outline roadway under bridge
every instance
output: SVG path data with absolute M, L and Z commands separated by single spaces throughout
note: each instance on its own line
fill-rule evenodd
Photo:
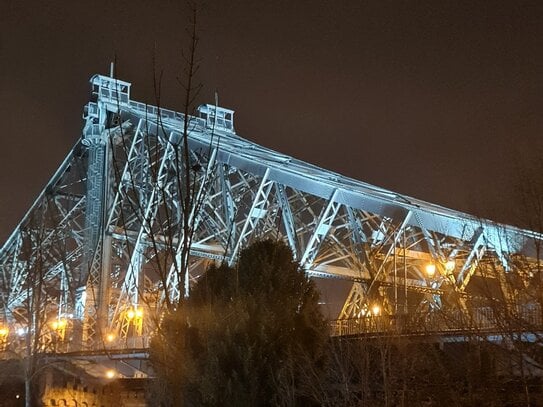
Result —
M 322 293 L 323 306 L 332 323 L 333 335 L 352 335 L 390 331 L 438 333 L 447 329 L 498 329 L 500 318 L 515 316 L 536 331 L 540 325 L 540 249 L 543 235 L 485 220 L 354 180 L 255 144 L 235 133 L 233 111 L 218 106 L 202 105 L 194 116 L 131 100 L 130 83 L 98 74 L 91 78 L 92 99 L 84 108 L 85 125 L 81 136 L 0 251 L 0 345 L 5 349 L 21 349 L 25 335 L 39 332 L 40 349 L 46 352 L 88 352 L 102 349 L 147 348 L 150 336 L 165 308 L 191 292 L 190 288 L 212 261 L 234 264 L 241 250 L 256 239 L 284 239 L 308 275 L 315 280 Z

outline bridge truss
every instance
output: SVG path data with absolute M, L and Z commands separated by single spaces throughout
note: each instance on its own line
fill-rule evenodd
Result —
M 210 262 L 234 263 L 241 250 L 257 238 L 284 239 L 310 278 L 348 282 L 351 288 L 345 292 L 337 318 L 344 319 L 360 318 L 370 314 L 394 315 L 454 308 L 468 312 L 481 296 L 481 285 L 491 288 L 491 299 L 503 301 L 529 291 L 539 277 L 538 251 L 543 235 L 494 223 L 405 196 L 336 174 L 258 145 L 235 134 L 232 110 L 210 105 L 201 106 L 194 117 L 130 100 L 130 83 L 97 74 L 91 80 L 93 99 L 85 108 L 83 134 L 0 251 L 0 335 L 4 342 L 16 341 L 17 334 L 42 329 L 43 346 L 88 349 L 106 346 L 144 346 L 164 309 L 186 294 Z M 519 282 L 511 289 L 511 275 Z

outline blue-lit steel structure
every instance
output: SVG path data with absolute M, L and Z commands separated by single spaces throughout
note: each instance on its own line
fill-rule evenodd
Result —
M 334 279 L 350 285 L 335 317 L 341 320 L 357 319 L 370 314 L 395 315 L 439 310 L 445 307 L 469 308 L 477 294 L 470 286 L 478 279 L 492 280 L 504 300 L 511 288 L 507 281 L 508 272 L 519 275 L 525 288 L 529 286 L 539 265 L 537 249 L 543 240 L 540 234 L 480 219 L 339 175 L 261 146 L 239 136 L 234 129 L 234 112 L 217 106 L 202 105 L 194 117 L 131 100 L 130 83 L 97 74 L 91 78 L 94 99 L 85 107 L 83 134 L 0 251 L 0 314 L 6 338 L 31 329 L 30 305 L 39 291 L 42 301 L 39 312 L 48 323 L 47 343 L 71 338 L 70 344 L 87 350 L 103 345 L 107 339 L 113 343 L 146 346 L 153 319 L 158 322 L 165 296 L 174 301 L 189 293 L 191 284 L 211 261 L 234 263 L 241 250 L 252 241 L 268 237 L 284 239 L 308 275 L 316 279 Z M 190 240 L 190 255 L 186 276 L 179 273 L 184 244 Z M 189 163 L 182 151 L 184 133 L 188 133 Z M 513 264 L 524 258 L 524 271 L 519 272 Z M 186 204 L 191 194 L 196 204 Z M 185 234 L 190 223 L 190 239 Z

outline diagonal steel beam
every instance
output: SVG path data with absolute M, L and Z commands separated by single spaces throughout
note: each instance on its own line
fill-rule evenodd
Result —
M 306 247 L 303 255 L 300 260 L 300 262 L 304 268 L 311 268 L 322 244 L 330 230 L 334 220 L 342 204 L 337 202 L 339 192 L 336 188 L 331 196 L 318 221 L 315 225 L 311 236 Z
M 238 254 L 242 246 L 246 243 L 258 224 L 259 220 L 265 216 L 266 206 L 270 192 L 275 182 L 269 179 L 270 169 L 267 168 L 255 195 L 250 209 L 237 240 L 233 250 L 229 257 L 229 264 L 232 265 L 236 260 Z
M 408 211 L 406 215 L 401 224 L 394 232 L 394 237 L 386 254 L 379 268 L 373 277 L 372 281 L 368 289 L 368 293 L 370 291 L 377 280 L 379 276 L 383 271 L 388 259 L 395 250 L 398 243 L 402 235 L 410 220 L 412 215 L 412 211 Z
M 296 230 L 294 224 L 294 220 L 291 209 L 285 189 L 284 185 L 275 182 L 276 191 L 278 199 L 282 214 L 282 218 L 283 224 L 285 228 L 289 245 L 293 253 L 295 259 L 299 258 L 297 238 L 296 234 Z
M 176 303 L 180 298 L 181 294 L 179 290 L 179 279 L 184 271 L 184 296 L 188 298 L 190 288 L 188 259 L 182 259 L 184 253 L 189 254 L 192 244 L 193 235 L 197 229 L 202 216 L 204 199 L 206 198 L 207 188 L 210 186 L 208 182 L 215 166 L 216 162 L 216 157 L 218 149 L 214 148 L 208 161 L 204 175 L 201 178 L 201 182 L 191 205 L 189 216 L 187 220 L 188 224 L 183 229 L 181 237 L 179 238 L 175 254 L 175 258 L 170 267 L 166 282 L 166 290 L 169 292 L 172 303 Z M 186 231 L 191 235 L 185 238 Z M 189 247 L 182 247 L 186 243 Z
M 468 284 L 476 269 L 478 262 L 482 255 L 486 247 L 484 236 L 484 231 L 481 226 L 475 233 L 471 241 L 472 248 L 458 275 L 456 282 L 456 286 L 461 290 L 459 291 L 464 291 Z
M 360 318 L 364 316 L 366 311 L 364 307 L 367 296 L 365 290 L 360 282 L 354 282 L 349 293 L 340 313 L 338 319 L 345 319 Z

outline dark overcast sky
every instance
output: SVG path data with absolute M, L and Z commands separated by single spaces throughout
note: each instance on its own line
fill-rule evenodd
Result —
M 543 144 L 543 1 L 507 1 L 300 1 L 229 1 L 208 1 L 199 16 L 202 102 L 213 102 L 213 93 L 217 89 L 221 105 L 236 110 L 235 124 L 238 134 L 268 147 L 352 177 L 445 206 L 490 217 L 508 218 L 499 210 L 516 202 L 510 184 L 517 164 Z M 82 110 L 89 97 L 88 79 L 94 73 L 108 73 L 109 61 L 116 57 L 118 78 L 133 82 L 132 98 L 152 103 L 153 48 L 157 50 L 156 67 L 164 72 L 163 106 L 180 109 L 182 92 L 173 79 L 182 64 L 180 56 L 187 19 L 182 1 L 44 1 L 0 0 L 0 110 L 2 115 L 0 161 L 0 240 L 12 230 L 81 133 Z

